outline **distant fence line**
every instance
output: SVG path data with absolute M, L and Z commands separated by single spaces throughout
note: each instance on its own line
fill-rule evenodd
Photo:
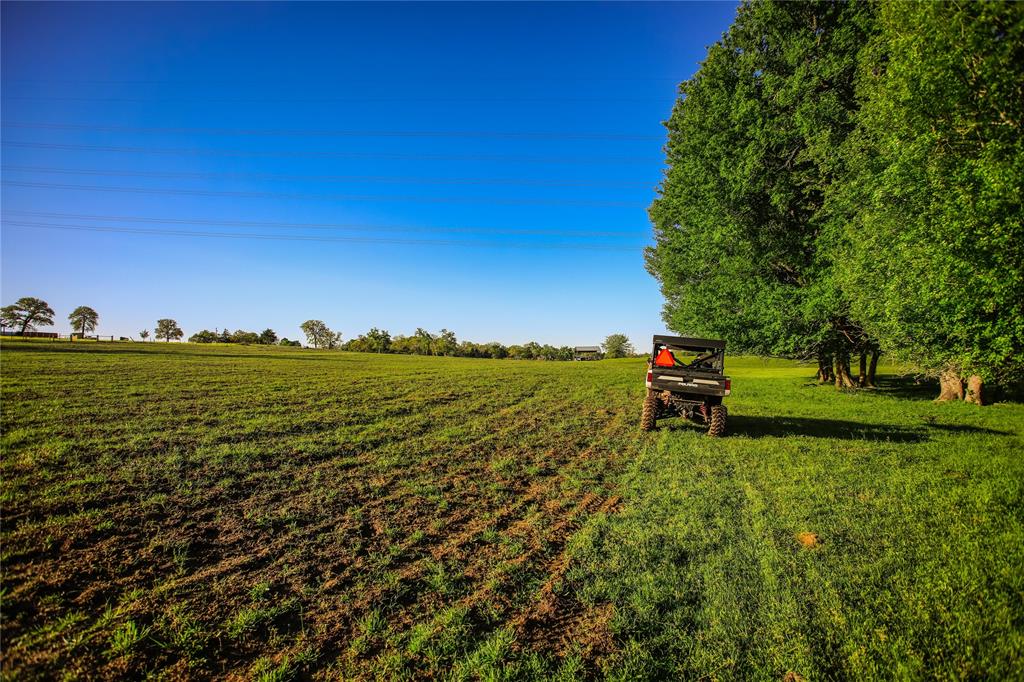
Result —
M 122 336 L 116 337 L 113 335 L 83 335 L 76 333 L 43 332 L 31 331 L 27 331 L 23 333 L 15 331 L 0 330 L 0 336 L 5 337 L 30 338 L 36 338 L 47 339 L 56 341 L 61 340 L 73 341 L 78 340 L 107 341 L 135 341 L 131 338 Z

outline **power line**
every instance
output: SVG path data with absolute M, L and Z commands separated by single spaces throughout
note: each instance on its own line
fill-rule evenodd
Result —
M 536 228 L 519 228 L 457 227 L 434 227 L 349 223 L 307 223 L 228 220 L 204 218 L 168 218 L 43 212 L 6 209 L 2 213 L 63 220 L 193 225 L 211 225 L 231 227 L 255 227 L 279 229 L 290 229 L 294 228 L 319 230 L 386 231 L 437 233 L 458 233 L 492 235 L 530 235 L 576 237 L 648 237 L 649 231 L 589 231 L 585 232 Z
M 51 224 L 24 223 L 17 221 L 7 221 L 4 225 L 34 229 L 48 229 L 77 231 L 187 237 L 243 239 L 279 241 L 349 243 L 433 246 L 446 246 L 533 249 L 556 249 L 637 252 L 639 248 L 608 245 L 586 244 L 552 244 L 489 242 L 457 240 L 427 240 L 349 237 L 329 237 L 297 235 L 241 234 L 237 233 L 201 232 L 178 230 L 158 230 L 112 227 L 59 225 Z
M 602 104 L 611 103 L 634 104 L 665 104 L 676 96 L 673 90 L 671 96 L 638 98 L 621 97 L 585 98 L 561 97 L 430 97 L 323 97 L 317 98 L 286 96 L 272 97 L 154 97 L 150 98 L 130 97 L 63 96 L 17 95 L 5 96 L 5 100 L 30 101 L 78 102 L 127 103 L 247 103 L 251 104 L 266 103 L 321 104 L 392 103 L 406 104 L 411 103 L 465 104 L 558 103 Z
M 562 132 L 546 131 L 489 131 L 455 130 L 444 131 L 430 130 L 320 130 L 168 127 L 138 127 L 130 126 L 4 121 L 2 126 L 27 129 L 114 132 L 138 134 L 190 134 L 234 136 L 345 137 L 444 138 L 448 137 L 465 138 L 534 139 L 552 140 L 557 139 L 648 141 L 663 141 L 665 136 L 599 132 L 592 133 L 569 131 Z
M 605 156 L 597 157 L 562 157 L 470 154 L 466 155 L 346 152 L 293 150 L 255 150 L 196 148 L 166 148 L 71 144 L 2 140 L 4 146 L 39 149 L 149 154 L 187 155 L 297 157 L 328 158 L 444 161 L 476 161 L 514 163 L 571 164 L 623 163 L 648 164 L 656 163 L 656 157 Z
M 11 82 L 35 83 L 92 84 L 163 84 L 186 85 L 257 85 L 264 88 L 268 82 L 265 78 L 251 79 L 233 77 L 222 79 L 98 79 L 40 78 L 6 78 Z M 599 76 L 574 74 L 556 75 L 547 74 L 509 75 L 487 74 L 487 82 L 560 82 L 564 81 L 587 82 L 670 82 L 677 83 L 684 79 L 677 76 L 619 76 L 603 75 Z M 380 75 L 359 77 L 330 77 L 330 84 L 355 82 L 378 84 L 382 79 Z M 435 78 L 437 82 L 448 83 L 459 80 L 459 74 L 446 73 L 430 76 L 414 75 L 415 82 L 431 82 L 429 78 Z M 307 90 L 313 86 L 323 86 L 323 80 L 311 83 L 305 83 L 288 80 L 289 84 L 301 90 Z M 404 82 L 410 80 L 410 74 L 404 73 L 399 77 Z
M 213 190 L 82 185 L 15 181 L 3 179 L 2 185 L 30 188 L 101 192 L 243 198 L 267 198 L 297 200 L 358 201 L 432 203 L 482 203 L 504 205 L 531 205 L 586 206 L 617 208 L 644 207 L 643 203 L 635 202 L 545 199 L 526 199 L 495 197 L 469 197 L 402 195 L 374 195 L 282 193 L 278 192 Z
M 327 175 L 300 175 L 265 173 L 242 173 L 228 172 L 224 173 L 88 169 L 9 165 L 3 165 L 2 170 L 8 171 L 55 174 L 109 176 L 114 177 L 142 177 L 196 179 L 258 179 L 292 181 L 350 182 L 363 182 L 405 184 L 472 185 L 514 185 L 552 187 L 624 187 L 628 186 L 653 188 L 655 183 L 649 181 L 595 180 L 558 180 L 519 178 L 458 177 L 453 178 L 414 176 Z

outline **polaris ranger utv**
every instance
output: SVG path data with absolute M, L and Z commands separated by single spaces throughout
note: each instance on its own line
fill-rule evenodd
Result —
M 646 379 L 647 393 L 643 406 L 641 424 L 642 430 L 649 431 L 655 428 L 657 419 L 680 416 L 709 426 L 708 436 L 716 437 L 725 434 L 727 411 L 721 400 L 731 394 L 731 379 L 724 375 L 725 341 L 656 335 L 653 338 L 653 351 L 649 359 Z

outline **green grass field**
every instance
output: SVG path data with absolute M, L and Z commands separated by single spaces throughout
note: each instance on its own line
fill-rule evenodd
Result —
M 1024 405 L 932 404 L 932 388 L 884 374 L 879 390 L 843 394 L 811 383 L 813 369 L 786 362 L 731 358 L 730 437 L 715 441 L 688 423 L 672 419 L 651 435 L 637 429 L 643 387 L 643 360 L 562 363 L 384 356 L 289 349 L 206 345 L 2 342 L 2 673 L 9 679 L 39 678 L 436 679 L 723 679 L 1024 678 Z

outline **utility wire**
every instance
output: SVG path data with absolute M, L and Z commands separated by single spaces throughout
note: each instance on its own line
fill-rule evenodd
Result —
M 93 232 L 135 234 L 158 236 L 171 236 L 262 240 L 279 241 L 347 243 L 432 246 L 445 246 L 532 249 L 556 249 L 637 252 L 639 248 L 621 246 L 586 244 L 552 244 L 491 242 L 456 240 L 426 240 L 352 237 L 331 237 L 296 235 L 247 234 L 214 232 L 199 232 L 182 230 L 121 228 L 117 227 L 79 226 L 31 223 L 25 223 L 18 221 L 6 221 L 5 226 L 21 227 L 31 229 L 46 229 Z
M 12 121 L 5 121 L 1 124 L 5 127 L 29 129 L 111 132 L 139 134 L 190 134 L 234 136 L 342 137 L 450 138 L 462 138 L 537 139 L 549 140 L 566 139 L 594 140 L 663 141 L 665 136 L 618 133 L 596 132 L 592 133 L 572 131 L 561 132 L 523 131 L 421 130 L 417 131 L 401 130 L 320 130 L 272 129 L 160 127 L 138 127 L 128 126 L 58 123 L 39 123 Z
M 125 79 L 9 78 L 5 80 L 13 82 L 35 83 L 131 84 L 218 85 L 257 85 L 265 88 L 268 80 L 261 78 L 248 79 L 232 77 L 223 79 L 191 79 L 187 80 L 165 79 Z M 620 82 L 681 82 L 681 78 L 677 76 L 600 76 L 571 74 L 561 75 L 546 74 L 512 75 L 488 74 L 486 82 L 554 82 L 559 83 L 567 81 Z M 431 78 L 447 83 L 454 81 L 458 82 L 460 74 L 447 72 L 442 74 L 424 75 L 411 75 L 416 82 L 432 82 Z M 380 75 L 358 77 L 330 77 L 329 84 L 357 82 L 378 84 L 382 80 Z M 305 90 L 313 86 L 323 86 L 323 79 L 316 83 L 307 83 L 288 80 L 289 85 L 298 89 Z M 402 73 L 399 78 L 403 82 L 410 80 L 410 74 Z
M 399 153 L 272 150 L 252 150 L 197 148 L 166 148 L 71 144 L 5 140 L 1 144 L 12 147 L 72 151 L 91 151 L 124 153 L 186 155 L 297 157 L 362 159 L 449 161 L 488 161 L 508 163 L 589 164 L 604 164 L 631 163 L 648 165 L 657 162 L 657 155 L 645 157 L 625 156 L 571 157 L 497 155 L 478 155 L 413 154 Z
M 649 231 L 590 231 L 586 232 L 535 228 L 441 227 L 408 226 L 355 223 L 306 223 L 228 220 L 203 218 L 170 218 L 41 212 L 5 209 L 4 214 L 62 220 L 105 222 L 118 222 L 193 225 L 191 226 L 208 225 L 234 227 L 256 227 L 278 229 L 344 230 L 378 232 L 384 231 L 436 233 L 458 233 L 492 235 L 525 235 L 558 236 L 583 238 L 602 237 L 648 237 Z
M 61 96 L 19 95 L 4 96 L 6 100 L 29 101 L 132 103 L 292 103 L 296 104 L 395 103 L 403 104 L 414 103 L 431 103 L 446 104 L 469 103 L 498 104 L 521 103 L 584 103 L 593 104 L 616 103 L 648 103 L 665 104 L 676 96 L 672 91 L 664 97 L 631 98 L 627 97 L 613 98 L 533 97 L 376 97 L 326 97 L 314 98 L 289 96 L 269 97 L 153 97 L 149 98 L 133 97 Z
M 352 182 L 404 184 L 471 185 L 515 185 L 549 187 L 576 187 L 583 188 L 606 187 L 641 187 L 653 188 L 656 184 L 650 181 L 602 180 L 558 180 L 523 178 L 446 177 L 346 175 L 300 175 L 265 173 L 205 172 L 188 172 L 67 168 L 9 165 L 3 165 L 1 169 L 6 171 L 53 174 L 108 176 L 113 177 L 140 177 L 198 179 L 259 179 L 289 181 Z
M 267 198 L 295 200 L 357 201 L 429 203 L 481 203 L 503 205 L 589 206 L 615 208 L 631 208 L 646 206 L 641 202 L 603 201 L 548 199 L 526 199 L 495 197 L 396 195 L 313 194 L 252 191 L 205 190 L 195 189 L 128 187 L 65 184 L 15 181 L 3 179 L 1 183 L 5 186 L 31 188 L 82 191 L 218 197 L 247 198 Z

